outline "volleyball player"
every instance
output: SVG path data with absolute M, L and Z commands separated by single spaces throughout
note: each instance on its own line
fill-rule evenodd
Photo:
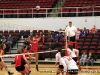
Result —
M 75 61 L 69 56 L 65 56 L 64 52 L 61 52 L 61 57 L 63 58 L 61 58 L 59 63 L 61 63 L 59 64 L 64 66 L 59 66 L 61 72 L 62 71 L 63 71 L 63 75 L 66 75 L 67 73 L 71 75 L 77 75 L 78 73 L 78 68 Z
M 41 38 L 41 34 L 42 34 L 40 31 L 40 36 L 37 35 L 39 34 L 34 35 L 36 36 L 31 39 L 31 37 L 28 37 L 29 40 L 31 45 L 30 52 L 38 52 L 38 42 L 39 42 Z M 38 60 L 39 54 L 35 53 L 37 54 L 32 54 L 32 56 L 35 56 L 36 60 L 36 70 L 39 71 L 38 66 Z
M 60 51 L 61 53 L 61 48 L 57 48 L 58 51 L 55 56 L 56 59 L 55 66 L 58 65 L 61 58 L 61 54 Z M 56 75 L 58 75 L 60 71 L 60 68 L 59 67 L 63 65 L 59 65 L 57 71 Z
M 76 63 L 78 58 L 79 52 L 79 50 L 73 48 L 73 46 L 69 44 L 68 47 L 67 51 L 68 51 L 69 56 L 71 56 Z
M 8 68 L 4 62 L 3 58 L 1 56 L 0 59 L 0 65 L 2 69 L 4 67 L 6 71 L 7 71 L 9 75 L 12 75 L 13 73 L 14 72 L 10 72 Z M 0 56 L 4 55 L 4 51 L 2 50 L 5 50 L 6 46 L 5 44 L 0 44 Z
M 29 75 L 30 75 L 30 71 L 29 73 L 30 69 L 29 63 L 24 54 L 22 55 L 16 55 L 14 60 L 15 64 L 15 69 L 23 75 L 26 75 L 24 74 Z M 22 54 L 22 50 L 20 49 L 17 50 L 18 54 Z
M 31 60 L 35 60 L 35 57 L 32 57 L 31 54 L 27 54 L 30 53 L 29 49 L 31 49 L 27 47 L 29 46 L 23 45 L 22 49 L 22 53 L 28 53 L 24 55 L 26 56 L 26 58 Z
M 78 59 L 79 51 L 79 50 L 73 48 L 73 46 L 69 44 L 68 47 L 67 51 L 68 51 L 69 56 L 71 56 L 76 63 L 76 65 L 77 63 L 80 70 L 81 70 L 80 64 Z

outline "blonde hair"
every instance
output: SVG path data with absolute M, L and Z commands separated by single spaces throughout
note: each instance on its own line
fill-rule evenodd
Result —
M 17 49 L 17 53 L 20 54 L 22 53 L 22 50 L 21 49 Z

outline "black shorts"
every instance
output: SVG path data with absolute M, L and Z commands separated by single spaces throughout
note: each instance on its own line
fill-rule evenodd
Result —
M 72 74 L 78 74 L 78 69 L 72 69 L 67 71 L 69 72 L 67 73 Z
M 63 65 L 59 65 L 59 68 L 63 69 L 64 68 Z
M 2 61 L 0 57 L 0 63 Z
M 75 42 L 75 36 L 69 37 L 67 35 L 67 40 L 74 42 Z
M 19 73 L 19 71 L 24 71 L 25 69 L 24 65 L 23 65 L 16 67 L 16 69 Z
M 76 63 L 78 58 L 76 57 L 75 57 L 72 58 Z

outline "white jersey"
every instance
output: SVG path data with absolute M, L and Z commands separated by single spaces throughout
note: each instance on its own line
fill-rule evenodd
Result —
M 79 53 L 79 50 L 75 49 L 72 50 L 68 48 L 67 50 L 69 55 L 69 56 L 73 58 L 74 57 L 78 57 Z
M 61 58 L 60 61 L 60 65 L 63 65 L 64 67 L 64 75 L 66 75 L 66 72 L 67 70 L 78 69 L 78 68 L 75 61 L 69 56 L 65 56 Z
M 71 37 L 75 36 L 76 32 L 77 32 L 77 28 L 74 26 L 69 27 L 71 26 L 67 26 L 65 30 L 67 36 Z
M 59 51 L 58 54 L 57 52 L 55 56 L 56 58 L 56 62 L 59 62 L 61 58 L 61 55 Z

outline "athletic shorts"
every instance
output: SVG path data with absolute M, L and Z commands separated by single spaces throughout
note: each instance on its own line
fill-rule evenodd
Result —
M 0 57 L 0 63 L 2 61 Z
M 78 74 L 78 69 L 72 69 L 67 71 L 69 72 L 67 73 L 72 74 Z
M 24 66 L 26 63 L 24 59 L 22 59 L 21 64 L 21 65 L 16 67 L 17 72 L 18 71 L 22 71 L 26 69 L 25 68 Z
M 62 68 L 60 69 L 64 68 L 63 65 L 59 65 L 59 68 Z
M 23 65 L 16 67 L 16 69 L 19 73 L 19 71 L 24 71 L 25 69 L 24 65 Z
M 72 59 L 76 62 L 77 62 L 77 57 L 73 57 Z

